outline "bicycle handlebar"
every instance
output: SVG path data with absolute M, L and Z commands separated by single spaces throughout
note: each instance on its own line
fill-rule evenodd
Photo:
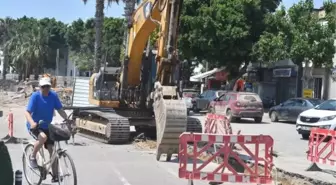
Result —
M 39 129 L 39 126 L 44 123 L 46 122 L 44 120 L 40 120 L 37 124 L 36 128 L 33 129 Z M 67 124 L 68 122 L 66 121 L 71 119 L 70 118 L 73 113 L 70 113 L 67 118 L 67 119 L 62 121 L 63 124 Z

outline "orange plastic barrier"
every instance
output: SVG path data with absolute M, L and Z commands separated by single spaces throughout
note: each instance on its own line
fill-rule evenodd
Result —
M 6 144 L 7 143 L 11 143 L 16 144 L 14 143 L 19 143 L 24 140 L 20 139 L 19 139 L 15 137 L 14 136 L 14 120 L 13 116 L 14 117 L 12 112 L 11 111 L 8 115 L 8 132 L 7 136 L 6 136 L 0 140 L 4 140 Z
M 13 113 L 9 113 L 8 118 L 8 135 L 9 137 L 13 137 L 14 135 L 13 120 Z
M 268 184 L 272 183 L 272 178 L 271 173 L 273 165 L 273 157 L 272 155 L 274 142 L 272 136 L 258 135 L 221 135 L 211 134 L 189 133 L 184 133 L 180 136 L 179 145 L 179 178 L 188 179 L 190 184 L 193 184 L 193 180 L 204 180 L 212 182 L 220 182 L 243 183 L 252 184 L 250 183 L 264 184 Z M 220 148 L 207 159 L 204 158 L 204 153 L 212 149 L 214 143 L 221 143 Z M 244 158 L 243 156 L 232 149 L 232 144 L 239 145 L 246 154 Z M 214 158 L 222 155 L 224 155 L 222 161 L 217 164 L 212 162 Z M 206 142 L 206 145 L 202 147 L 198 147 L 198 142 Z M 243 170 L 238 171 L 237 165 L 243 167 Z M 187 144 L 191 142 L 193 143 L 192 148 Z M 255 148 L 253 149 L 249 149 L 248 145 Z M 260 163 L 264 167 L 258 167 Z M 265 149 L 259 152 L 260 148 Z M 250 163 L 255 164 L 253 167 Z M 191 163 L 188 167 L 188 162 Z M 236 161 L 233 164 L 232 161 Z
M 333 167 L 336 163 L 336 153 L 335 149 L 336 145 L 336 131 L 332 130 L 317 128 L 312 128 L 311 131 L 308 146 L 309 144 L 309 149 L 307 153 L 307 159 L 312 162 L 312 165 L 306 170 L 309 171 L 322 171 L 317 165 L 316 163 L 332 165 Z
M 205 128 L 205 129 L 204 133 L 215 134 L 219 134 L 223 135 L 232 134 L 232 130 L 231 126 L 230 121 L 226 116 L 217 114 L 210 114 L 210 113 L 206 115 Z

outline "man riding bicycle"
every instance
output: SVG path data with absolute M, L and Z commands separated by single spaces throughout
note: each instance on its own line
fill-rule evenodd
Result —
M 43 145 L 48 151 L 51 157 L 54 143 L 49 137 L 49 132 L 48 128 L 52 121 L 54 114 L 54 110 L 57 110 L 63 119 L 68 121 L 67 115 L 62 108 L 62 104 L 56 92 L 50 90 L 51 88 L 51 79 L 48 77 L 44 77 L 39 80 L 40 91 L 37 91 L 32 94 L 29 101 L 25 114 L 27 121 L 26 125 L 29 132 L 36 140 L 34 144 L 34 149 L 32 154 L 29 158 L 30 164 L 32 168 L 38 168 L 37 160 L 36 159 L 36 155 Z M 58 165 L 56 160 L 52 166 L 52 171 L 53 175 L 52 182 L 58 182 L 57 176 L 58 172 Z M 39 125 L 37 124 L 42 120 L 44 122 Z

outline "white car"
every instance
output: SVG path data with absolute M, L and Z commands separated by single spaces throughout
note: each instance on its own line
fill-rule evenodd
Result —
M 300 114 L 297 119 L 296 124 L 296 130 L 297 130 L 299 134 L 301 134 L 303 139 L 308 139 L 310 134 L 310 129 L 316 127 L 333 130 L 335 130 L 336 124 L 336 99 L 331 99 L 326 101 L 325 101 L 319 105 L 314 108 L 305 111 Z

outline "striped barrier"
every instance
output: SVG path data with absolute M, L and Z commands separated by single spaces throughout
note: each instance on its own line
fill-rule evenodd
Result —
M 179 151 L 179 177 L 181 178 L 188 179 L 189 184 L 193 184 L 195 180 L 203 180 L 218 183 L 228 182 L 233 183 L 245 183 L 249 184 L 253 183 L 258 184 L 269 184 L 273 183 L 271 174 L 273 166 L 273 158 L 272 154 L 273 150 L 273 139 L 271 136 L 259 135 L 222 135 L 208 134 L 188 133 L 184 133 L 180 136 Z M 206 156 L 214 143 L 221 143 L 220 148 L 210 156 Z M 232 148 L 232 144 L 238 144 L 246 155 L 238 153 Z M 219 156 L 223 159 L 218 164 L 213 162 L 214 158 Z M 207 143 L 204 147 L 199 147 L 198 142 L 205 142 Z M 193 142 L 192 146 L 187 144 Z

